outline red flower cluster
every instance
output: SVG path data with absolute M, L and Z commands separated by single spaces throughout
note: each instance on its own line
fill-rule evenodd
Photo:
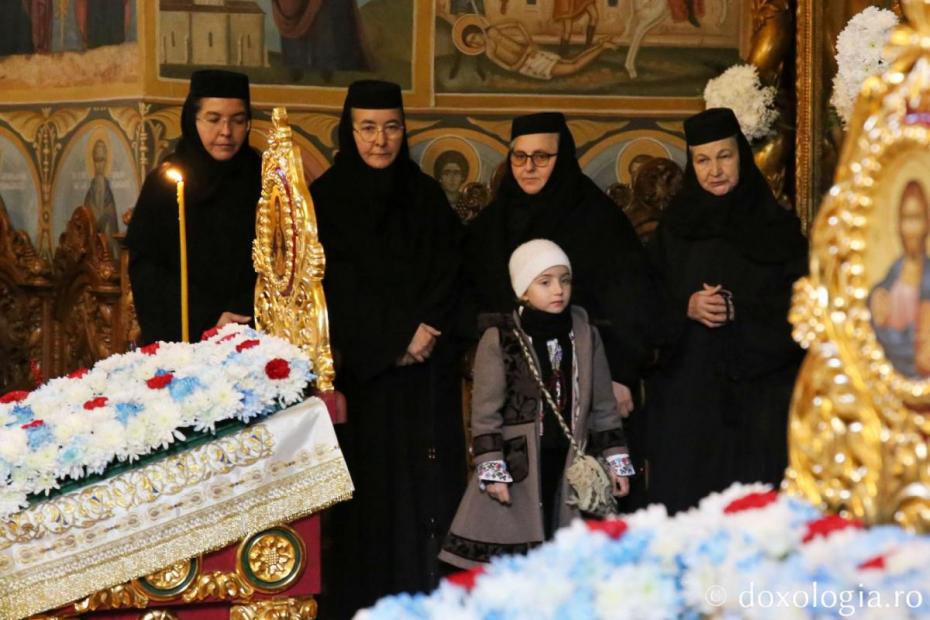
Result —
M 884 570 L 886 566 L 885 561 L 885 557 L 882 555 L 878 555 L 858 565 L 858 570 Z
M 169 373 L 164 374 L 156 376 L 151 378 L 146 381 L 146 385 L 151 389 L 162 389 L 169 385 L 173 379 L 173 374 Z
M 243 351 L 257 346 L 261 342 L 257 339 L 250 339 L 242 342 L 236 346 L 236 351 L 241 353 Z
M 210 339 L 217 335 L 219 328 L 213 327 L 203 332 L 200 339 L 201 341 L 205 341 Z
M 88 411 L 105 406 L 109 400 L 105 397 L 97 397 L 87 401 L 83 404 L 83 408 Z
M 603 520 L 586 520 L 585 523 L 587 528 L 592 531 L 605 533 L 610 538 L 615 540 L 621 538 L 628 528 L 627 523 L 620 519 L 607 519 Z
M 160 344 L 159 342 L 155 342 L 148 345 L 141 347 L 140 350 L 143 354 L 148 355 L 154 355 L 159 348 Z
M 85 376 L 89 371 L 87 368 L 80 368 L 67 375 L 67 378 L 72 379 L 79 379 Z
M 290 369 L 288 362 L 281 358 L 275 358 L 267 363 L 265 367 L 265 373 L 270 379 L 275 380 L 285 379 L 289 377 Z
M 0 404 L 6 404 L 15 402 L 19 402 L 23 400 L 28 396 L 29 392 L 20 390 L 21 391 L 12 391 L 3 395 L 0 399 Z
M 851 519 L 847 519 L 838 515 L 830 515 L 808 523 L 806 532 L 802 540 L 805 544 L 819 537 L 826 537 L 833 533 L 850 527 L 860 529 L 864 526 L 859 520 Z
M 477 577 L 485 572 L 485 567 L 482 565 L 478 565 L 468 570 L 459 572 L 450 575 L 447 579 L 448 582 L 464 588 L 469 591 L 472 590 L 475 584 Z
M 40 419 L 37 419 L 27 424 L 22 425 L 21 428 L 24 429 L 36 428 L 44 425 L 44 421 Z
M 218 344 L 229 341 L 237 337 L 237 334 L 233 333 L 234 334 L 228 334 L 222 338 L 221 338 L 215 342 Z
M 724 509 L 724 514 L 733 514 L 749 510 L 760 509 L 765 507 L 777 501 L 778 494 L 775 490 L 767 492 L 755 492 L 734 500 L 727 505 Z

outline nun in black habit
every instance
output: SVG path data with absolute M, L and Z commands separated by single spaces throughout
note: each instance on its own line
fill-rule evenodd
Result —
M 336 367 L 336 387 L 346 395 L 349 421 L 336 429 L 355 487 L 353 500 L 337 506 L 325 517 L 324 533 L 331 547 L 324 552 L 324 616 L 343 619 L 389 593 L 427 591 L 438 585 L 438 550 L 464 489 L 465 473 L 461 394 L 454 351 L 449 336 L 459 285 L 461 227 L 440 186 L 409 158 L 400 88 L 396 84 L 366 79 L 349 87 L 339 127 L 339 150 L 333 166 L 310 186 L 327 263 L 324 281 Z
M 551 239 L 569 255 L 573 269 L 573 303 L 585 308 L 602 335 L 620 412 L 631 417 L 624 421 L 634 463 L 641 469 L 641 414 L 631 412 L 637 408 L 641 373 L 651 359 L 650 338 L 655 295 L 642 246 L 625 214 L 582 171 L 577 161 L 574 141 L 563 114 L 547 112 L 517 117 L 512 123 L 510 160 L 494 200 L 468 225 L 464 266 L 468 293 L 460 326 L 466 334 L 476 334 L 480 314 L 510 312 L 515 301 L 507 268 L 509 256 L 518 245 L 536 238 Z M 557 146 L 548 162 L 514 161 L 513 144 L 522 136 L 536 136 L 540 134 L 558 134 Z M 542 188 L 519 181 L 530 165 L 542 169 L 553 168 Z M 624 509 L 635 508 L 642 500 L 642 475 L 632 479 L 633 487 Z
M 248 143 L 251 115 L 248 77 L 242 74 L 217 70 L 202 70 L 192 74 L 189 94 L 181 111 L 182 135 L 172 155 L 146 177 L 129 225 L 126 242 L 130 252 L 129 274 L 141 333 L 141 343 L 181 340 L 178 212 L 176 183 L 165 175 L 168 169 L 177 168 L 184 177 L 188 259 L 190 339 L 197 340 L 205 330 L 233 321 L 248 322 L 253 314 L 255 278 L 251 255 L 255 226 L 255 211 L 261 188 L 261 157 Z
M 694 506 L 701 498 L 734 482 L 780 483 L 787 460 L 787 416 L 790 398 L 802 351 L 792 340 L 787 315 L 794 281 L 806 273 L 808 247 L 796 215 L 780 206 L 754 161 L 752 151 L 731 109 L 715 108 L 701 113 L 685 121 L 688 156 L 683 187 L 668 207 L 648 249 L 662 296 L 659 364 L 647 387 L 647 413 L 651 471 L 650 498 L 674 512 Z

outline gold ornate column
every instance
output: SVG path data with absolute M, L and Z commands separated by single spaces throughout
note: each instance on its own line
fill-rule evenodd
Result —
M 930 165 L 930 50 L 924 42 L 930 37 L 930 0 L 905 0 L 904 9 L 911 25 L 901 26 L 893 33 L 889 49 L 893 61 L 884 75 L 867 80 L 854 110 L 835 179 L 812 228 L 810 275 L 797 283 L 790 317 L 796 339 L 809 350 L 797 380 L 789 420 L 790 448 L 785 487 L 823 509 L 875 523 L 893 522 L 916 531 L 930 532 L 930 455 L 927 450 L 930 420 L 930 296 L 925 293 L 930 271 L 918 267 L 916 284 L 901 274 L 907 268 L 926 263 L 930 192 L 926 172 Z M 918 288 L 913 307 L 890 294 L 892 288 Z

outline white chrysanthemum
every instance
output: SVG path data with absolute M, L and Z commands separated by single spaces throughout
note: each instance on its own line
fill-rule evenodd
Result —
M 888 63 L 883 57 L 883 50 L 893 30 L 899 23 L 896 15 L 891 11 L 870 6 L 850 19 L 846 26 L 839 34 L 836 41 L 838 70 L 833 82 L 833 90 L 831 102 L 845 126 L 850 121 L 857 98 L 866 79 L 880 73 Z
M 14 513 L 28 506 L 27 498 L 25 493 L 10 486 L 0 485 L 0 517 Z
M 774 103 L 776 90 L 773 86 L 762 86 L 756 66 L 746 64 L 732 66 L 719 76 L 708 81 L 704 91 L 704 98 L 708 108 L 723 107 L 732 109 L 738 120 L 743 134 L 751 141 L 771 135 L 773 125 L 778 116 Z
M 15 466 L 25 458 L 28 452 L 27 434 L 25 430 L 17 427 L 10 427 L 8 428 L 0 428 L 0 458 Z
M 632 566 L 626 565 L 617 568 L 610 577 L 595 587 L 595 607 L 601 620 L 622 620 L 633 618 L 640 620 L 662 620 L 676 616 L 676 595 L 674 581 L 653 565 Z

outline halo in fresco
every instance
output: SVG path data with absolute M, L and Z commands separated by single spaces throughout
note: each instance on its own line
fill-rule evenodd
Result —
M 134 207 L 140 188 L 138 173 L 134 164 L 135 158 L 129 143 L 117 126 L 110 121 L 94 120 L 82 126 L 69 141 L 62 154 L 52 190 L 52 210 L 51 223 L 52 243 L 57 246 L 59 237 L 64 231 L 75 209 L 83 204 L 89 206 L 96 216 L 98 232 L 111 236 L 125 231 L 124 214 Z M 111 250 L 116 250 L 115 243 L 111 243 Z
M 629 184 L 631 166 L 638 155 L 646 155 L 668 157 L 683 167 L 686 160 L 686 143 L 681 136 L 669 132 L 652 129 L 635 129 L 618 133 L 603 140 L 584 153 L 579 159 L 579 163 L 586 174 L 593 179 L 598 186 L 606 188 L 618 182 Z

